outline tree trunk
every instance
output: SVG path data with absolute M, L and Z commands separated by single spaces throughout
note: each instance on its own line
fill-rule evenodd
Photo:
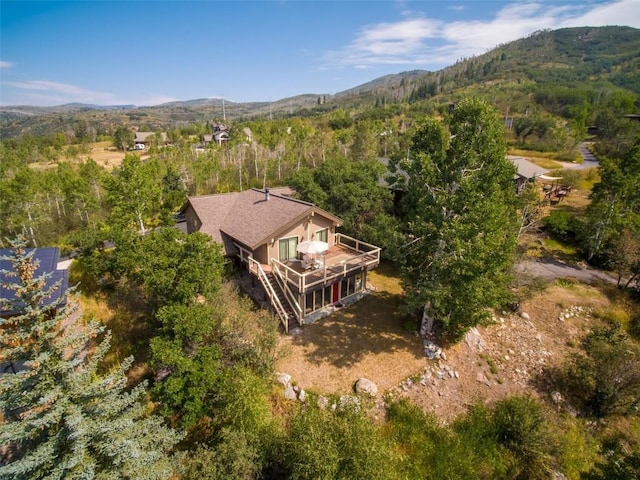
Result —
M 430 309 L 430 302 L 427 302 L 424 307 L 420 330 L 420 336 L 424 337 L 429 334 L 432 333 L 434 324 L 434 318 L 428 313 Z

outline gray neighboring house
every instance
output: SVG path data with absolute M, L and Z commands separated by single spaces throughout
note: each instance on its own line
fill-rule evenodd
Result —
M 190 197 L 181 211 L 185 216 L 187 233 L 201 232 L 209 235 L 222 246 L 226 256 L 237 259 L 249 273 L 259 280 L 271 305 L 278 315 L 286 331 L 304 323 L 309 323 L 330 313 L 337 307 L 356 301 L 366 293 L 367 272 L 377 266 L 380 260 L 380 248 L 336 232 L 343 220 L 309 203 L 293 198 L 291 188 L 276 189 L 255 189 L 231 193 Z M 314 240 L 327 243 L 328 251 L 315 255 L 311 263 L 298 252 L 298 244 Z
M 516 188 L 516 193 L 521 193 L 527 183 L 535 181 L 541 176 L 549 172 L 549 170 L 541 167 L 529 161 L 522 157 L 509 155 L 508 158 L 513 162 L 517 169 L 517 171 L 514 177 Z
M 147 148 L 151 140 L 150 137 L 157 134 L 154 132 L 135 132 L 134 144 L 137 146 L 142 146 L 145 148 Z M 168 138 L 166 132 L 160 132 L 160 142 L 164 145 L 168 145 Z

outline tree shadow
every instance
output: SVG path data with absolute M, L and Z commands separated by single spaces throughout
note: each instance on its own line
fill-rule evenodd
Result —
M 400 311 L 403 299 L 402 295 L 381 291 L 372 293 L 351 306 L 342 309 L 330 316 L 309 325 L 304 326 L 301 333 L 292 339 L 294 343 L 305 347 L 305 355 L 310 364 L 316 365 L 329 364 L 339 368 L 349 368 L 367 356 L 384 353 L 409 352 L 417 358 L 424 357 L 421 340 L 409 328 L 413 324 L 410 319 L 401 315 Z

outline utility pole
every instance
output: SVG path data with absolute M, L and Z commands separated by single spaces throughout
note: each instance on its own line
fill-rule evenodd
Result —
M 226 118 L 225 105 L 225 101 L 223 97 L 222 100 L 222 104 L 223 116 L 223 120 L 226 124 Z

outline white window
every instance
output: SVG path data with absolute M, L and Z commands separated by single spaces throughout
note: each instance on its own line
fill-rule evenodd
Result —
M 315 232 L 314 240 L 321 241 L 327 243 L 328 243 L 328 230 L 326 227 L 325 229 L 319 230 Z

